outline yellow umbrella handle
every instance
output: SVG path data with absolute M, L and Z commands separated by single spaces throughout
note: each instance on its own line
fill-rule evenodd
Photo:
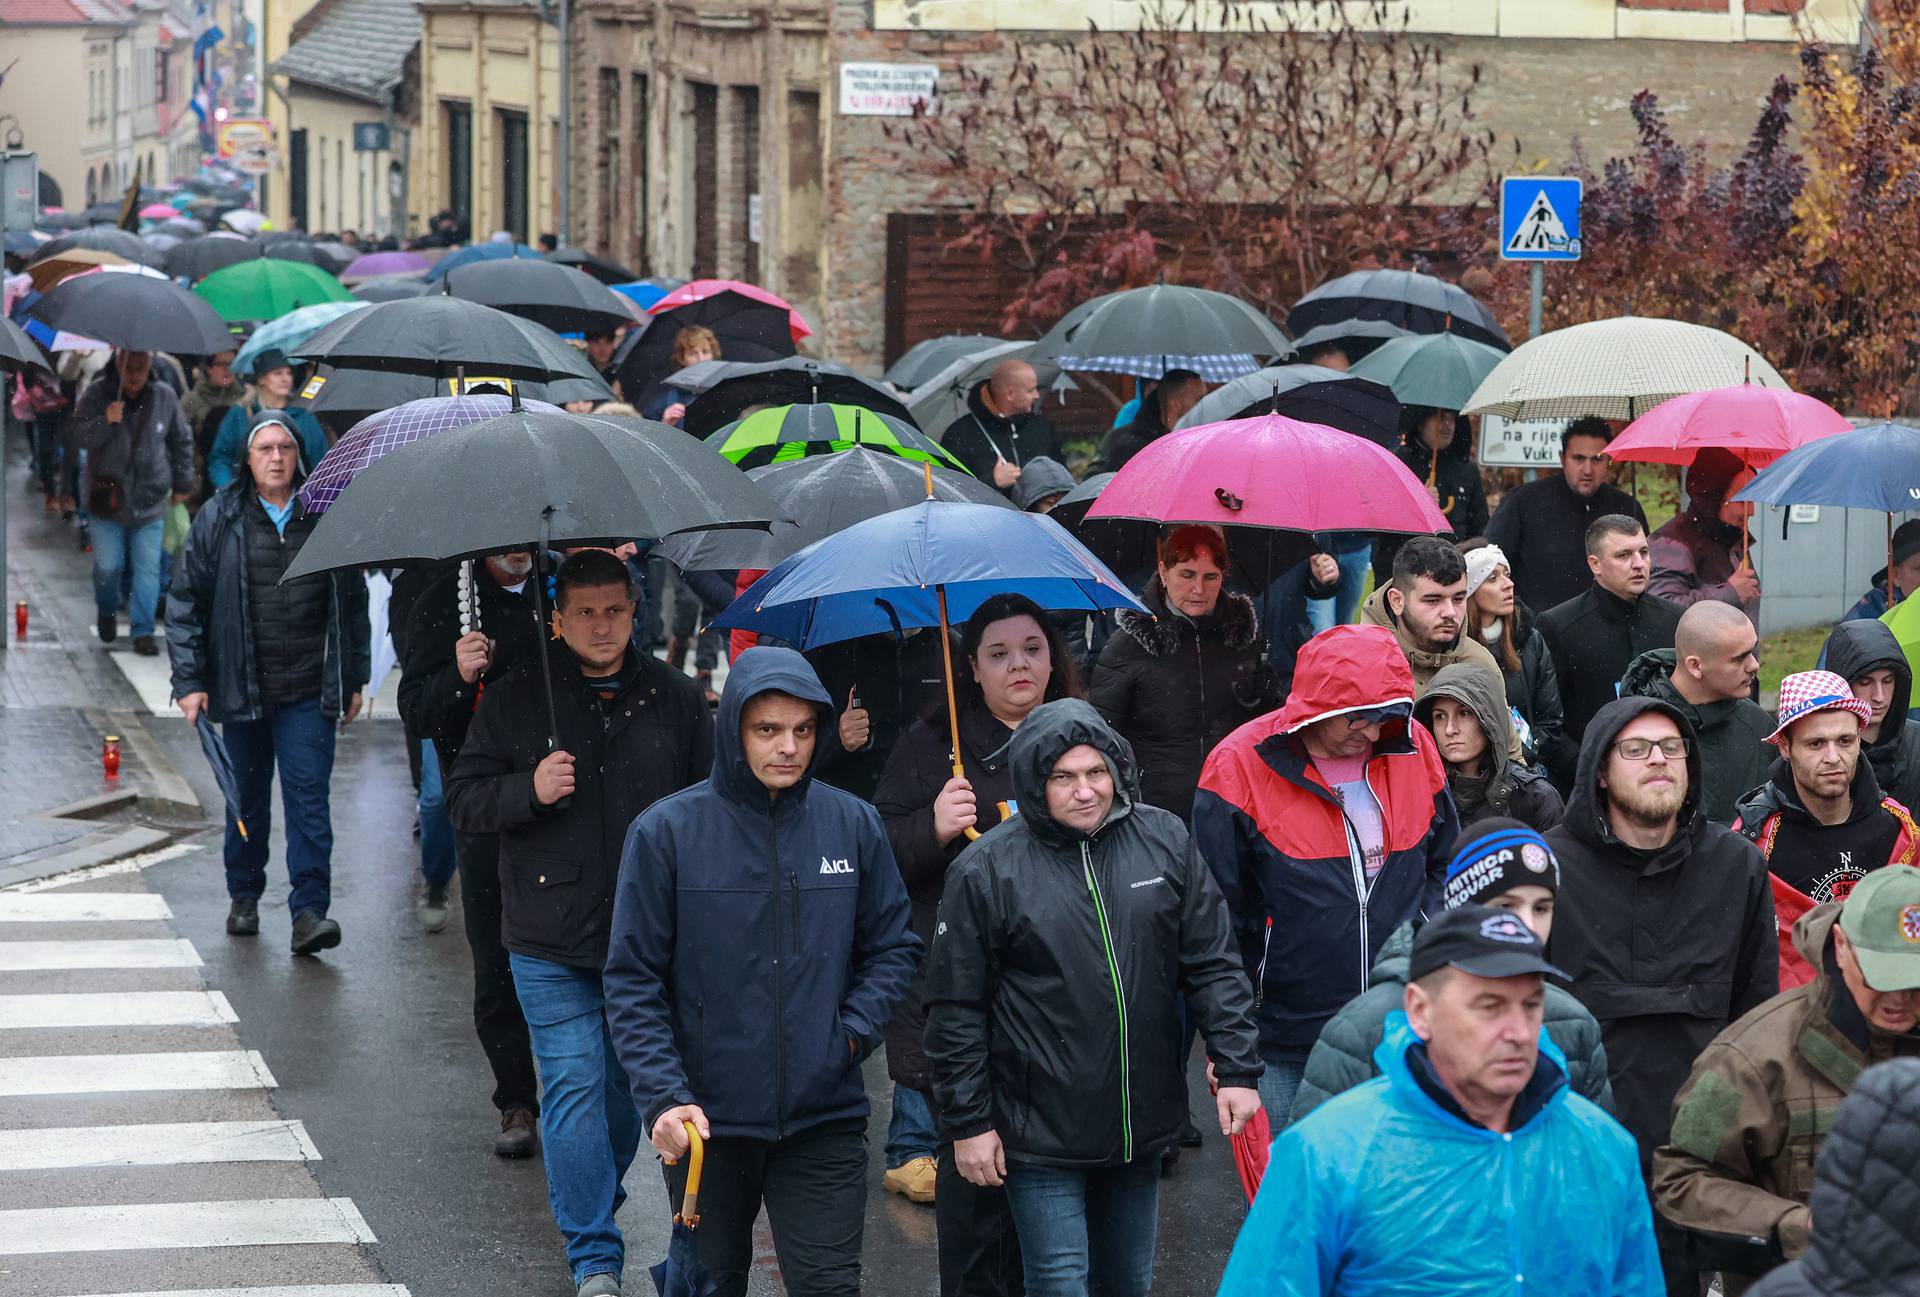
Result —
M 700 1218 L 697 1209 L 697 1199 L 703 1167 L 704 1151 L 704 1142 L 697 1128 L 690 1119 L 683 1123 L 689 1139 L 690 1158 L 681 1207 L 674 1217 L 675 1224 L 684 1226 L 690 1229 L 697 1228 Z

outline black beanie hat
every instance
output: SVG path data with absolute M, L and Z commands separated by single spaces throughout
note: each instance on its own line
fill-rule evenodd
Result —
M 1450 910 L 1466 904 L 1484 904 L 1486 900 L 1520 885 L 1542 886 L 1556 893 L 1560 882 L 1558 861 L 1540 833 L 1515 819 L 1493 817 L 1478 821 L 1462 832 L 1447 870 L 1443 893 L 1444 906 Z

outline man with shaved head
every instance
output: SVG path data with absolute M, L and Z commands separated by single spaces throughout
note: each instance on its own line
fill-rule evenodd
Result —
M 1703 764 L 1702 809 L 1714 823 L 1732 824 L 1738 799 L 1765 782 L 1773 752 L 1766 741 L 1773 728 L 1773 720 L 1751 697 L 1759 666 L 1755 628 L 1738 605 L 1704 600 L 1689 606 L 1677 624 L 1674 649 L 1648 651 L 1634 660 L 1621 684 L 1621 695 L 1657 698 L 1679 710 L 1691 724 Z
M 1063 463 L 1065 458 L 1051 423 L 1038 410 L 1039 394 L 1035 369 L 1025 361 L 1013 357 L 999 362 L 989 377 L 969 394 L 967 412 L 947 428 L 941 444 L 978 479 L 1010 494 L 1027 461 L 1044 456 Z

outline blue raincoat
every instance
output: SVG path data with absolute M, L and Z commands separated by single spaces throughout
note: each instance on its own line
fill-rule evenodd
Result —
M 1611 1116 L 1567 1088 L 1564 1058 L 1542 1032 L 1540 1066 L 1516 1106 L 1519 1128 L 1504 1136 L 1470 1124 L 1436 1102 L 1415 1079 L 1408 1053 L 1419 1044 L 1403 1012 L 1395 1012 L 1374 1058 L 1382 1075 L 1331 1100 L 1279 1136 L 1251 1212 L 1240 1233 L 1218 1294 L 1222 1297 L 1514 1297 L 1527 1293 L 1643 1297 L 1665 1292 L 1634 1140 Z

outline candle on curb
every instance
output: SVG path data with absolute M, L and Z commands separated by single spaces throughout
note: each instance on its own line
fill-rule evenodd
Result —
M 121 738 L 116 735 L 105 735 L 103 741 L 102 760 L 105 777 L 110 780 L 118 779 L 121 759 L 120 748 Z

